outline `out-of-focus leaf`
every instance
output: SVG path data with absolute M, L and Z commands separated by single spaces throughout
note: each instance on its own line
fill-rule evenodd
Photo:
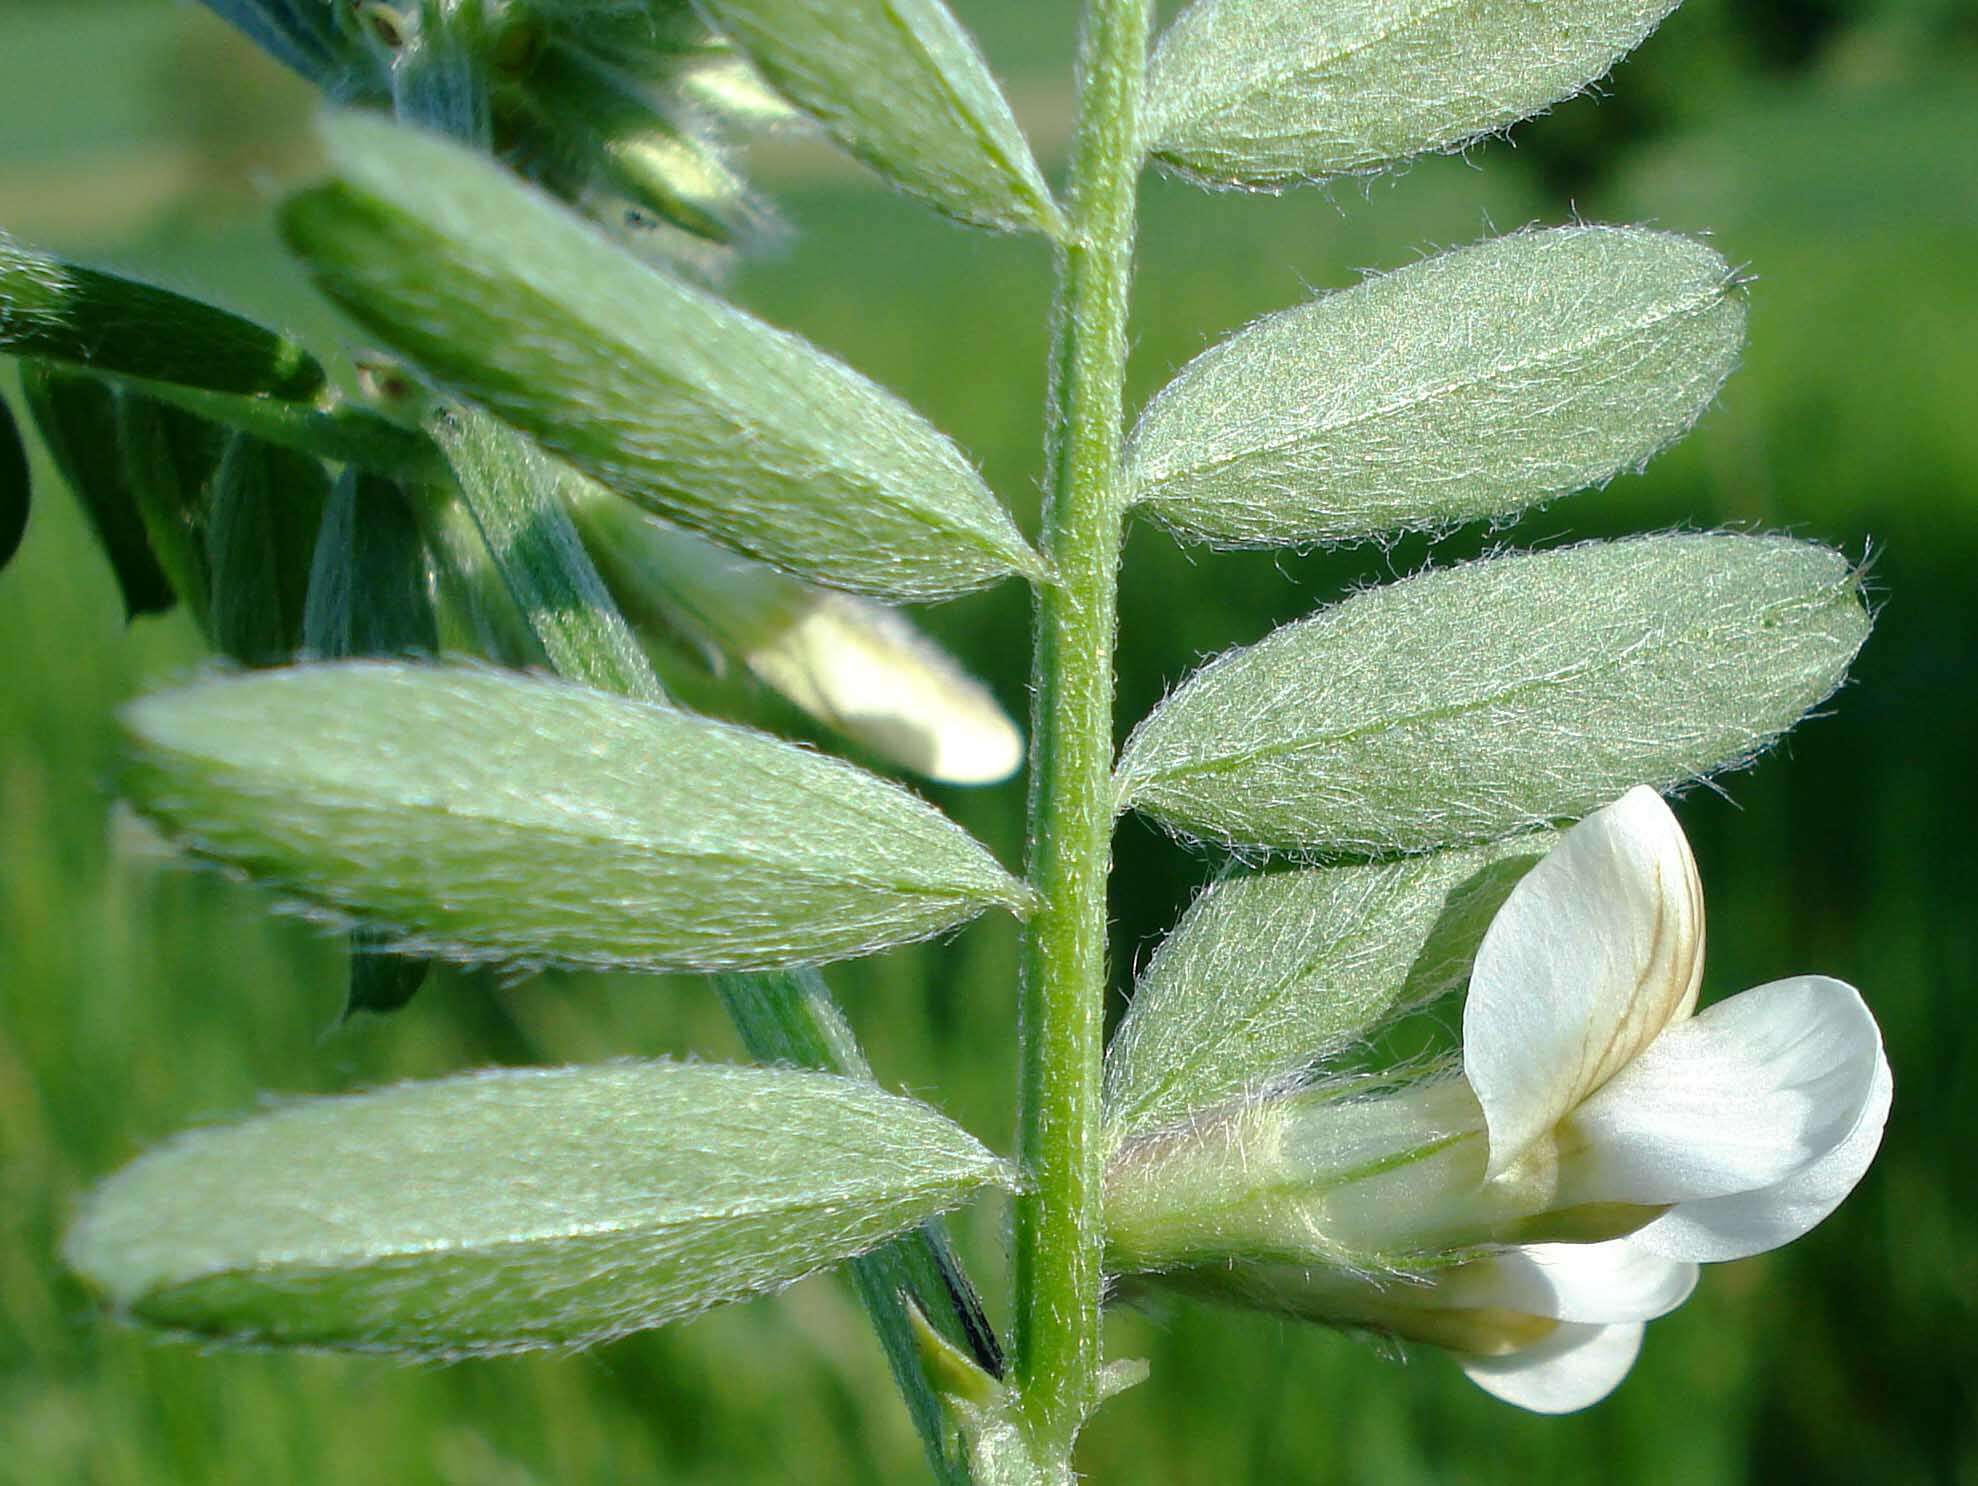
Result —
M 1113 1144 L 1186 1120 L 1203 1110 L 1299 1077 L 1379 1026 L 1463 984 L 1488 922 L 1518 879 L 1551 845 L 1550 833 L 1535 833 L 1484 846 L 1378 863 L 1230 877 L 1201 892 L 1139 977 L 1131 1007 L 1107 1050 L 1106 1119 Z
M 329 487 L 328 476 L 318 462 L 245 435 L 235 435 L 229 444 L 214 475 L 207 538 L 213 589 L 211 619 L 214 645 L 231 658 L 251 666 L 280 665 L 301 648 L 311 565 Z
M 0 572 L 4 570 L 18 550 L 28 519 L 31 498 L 29 469 L 24 445 L 11 410 L 4 401 L 0 401 Z
M 544 142 L 517 160 L 518 167 L 563 199 L 577 200 L 593 179 L 686 233 L 728 247 L 758 238 L 774 219 L 726 159 L 717 142 L 627 73 L 606 63 L 581 46 L 552 41 L 530 65 L 526 92 L 517 101 Z
M 99 379 L 40 362 L 25 361 L 19 366 L 25 404 L 59 472 L 79 501 L 110 564 L 121 591 L 127 619 L 172 608 L 174 591 L 153 553 L 119 453 L 115 392 Z
M 312 83 L 328 89 L 345 80 L 350 67 L 359 55 L 338 32 L 333 8 L 316 0 L 201 0 L 209 8 L 248 35 L 270 55 Z
M 224 429 L 122 387 L 114 395 L 118 452 L 123 479 L 144 527 L 150 551 L 202 633 L 211 633 L 211 578 L 207 547 L 208 489 L 226 442 Z
M 458 392 L 536 438 L 547 450 L 661 515 L 818 582 L 907 600 L 949 597 L 1017 572 L 1037 577 L 1042 565 L 958 449 L 902 403 L 812 347 L 643 264 L 498 167 L 444 140 L 355 114 L 335 119 L 328 140 L 342 182 L 293 197 L 282 212 L 286 234 L 328 292 L 375 332 Z
M 1743 340 L 1744 304 L 1725 261 L 1699 242 L 1639 229 L 1574 227 L 1508 236 L 1434 258 L 1258 322 L 1190 363 L 1146 408 L 1127 453 L 1131 496 L 1180 533 L 1224 544 L 1268 544 L 1350 540 L 1504 514 L 1638 467 L 1700 417 L 1735 364 Z
M 946 930 L 993 906 L 1025 907 L 1028 895 L 971 837 L 909 793 L 849 765 L 748 730 L 562 683 L 482 670 L 355 661 L 210 680 L 138 701 L 124 715 L 137 752 L 126 783 L 133 801 L 184 846 L 272 885 L 309 910 L 382 930 L 400 951 L 524 966 L 554 963 L 659 970 L 763 969 L 856 955 Z
M 767 78 L 822 124 L 845 148 L 896 184 L 962 221 L 1011 230 L 1063 231 L 1062 219 L 1003 94 L 971 39 L 941 0 L 702 0 L 705 13 L 753 60 Z
M 127 1317 L 152 1326 L 235 1343 L 341 1347 L 437 1358 L 599 1342 L 779 1287 L 852 1256 L 1011 1177 L 1007 1165 L 932 1108 L 858 1080 L 807 1071 L 650 1062 L 573 1068 L 502 1070 L 289 1105 L 237 1125 L 189 1132 L 129 1166 L 98 1188 L 66 1246 L 66 1258 Z
M 430 972 L 430 961 L 424 958 L 403 956 L 377 946 L 377 936 L 361 929 L 351 935 L 349 971 L 344 1015 L 346 1019 L 361 1011 L 383 1016 L 402 1009 L 415 997 Z
M 662 624 L 693 638 L 714 654 L 737 656 L 757 678 L 814 717 L 897 764 L 950 784 L 992 784 L 1008 777 L 1023 763 L 1023 735 L 991 694 L 895 611 L 872 601 L 807 585 L 763 564 L 736 557 L 644 513 L 596 484 L 583 482 L 572 509 L 578 528 L 610 587 L 635 621 Z
M 1855 568 L 1834 550 L 1780 537 L 1664 535 L 1485 560 L 1367 590 L 1205 666 L 1138 727 L 1122 751 L 1119 799 L 1184 832 L 1231 841 L 1341 855 L 1385 855 L 1493 839 L 1539 824 L 1578 817 L 1644 782 L 1666 790 L 1746 761 L 1834 690 L 1871 627 Z
M 0 232 L 0 352 L 72 363 L 96 372 L 151 378 L 219 392 L 267 395 L 285 399 L 309 399 L 323 387 L 326 375 L 314 358 L 296 342 L 218 308 L 172 292 L 74 264 L 29 249 Z
M 435 652 L 439 643 L 430 599 L 423 539 L 409 502 L 396 483 L 348 468 L 338 478 L 323 511 L 312 558 L 302 630 L 302 650 L 312 658 L 335 659 L 350 656 L 383 656 Z
M 1943 150 L 1943 142 L 1961 137 L 1978 111 L 1978 82 L 1968 68 L 1948 59 L 1935 75 L 1898 75 L 1875 87 L 1834 77 L 1824 85 L 1754 91 L 1752 106 L 1714 119 L 1708 128 L 1659 136 L 1625 158 L 1599 197 L 1601 210 L 1727 232 L 1746 242 L 1761 234 L 1844 254 L 1861 253 L 1858 235 L 1896 232 L 1912 238 L 1932 230 L 1978 231 L 1978 160 L 1969 151 Z
M 1163 35 L 1150 65 L 1144 139 L 1160 162 L 1204 184 L 1275 190 L 1340 174 L 1373 170 L 1427 150 L 1450 150 L 1530 116 L 1596 82 L 1674 8 L 1675 0 L 1479 0 L 1456 6 L 1430 0 L 1196 0 Z

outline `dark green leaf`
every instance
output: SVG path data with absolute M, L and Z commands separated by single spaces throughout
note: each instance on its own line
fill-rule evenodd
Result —
M 208 491 L 227 438 L 223 429 L 124 387 L 115 392 L 116 425 L 122 474 L 145 530 L 151 552 L 201 630 L 210 636 L 211 579 L 207 546 Z
M 0 571 L 4 570 L 19 548 L 27 523 L 30 506 L 30 477 L 25 448 L 11 409 L 0 401 Z
M 347 995 L 344 1015 L 346 1019 L 360 1012 L 384 1015 L 403 1009 L 415 996 L 429 974 L 430 962 L 424 958 L 403 956 L 377 947 L 378 937 L 364 931 L 352 933 Z
M 319 87 L 329 88 L 346 84 L 352 63 L 361 60 L 361 54 L 338 33 L 334 10 L 320 0 L 203 0 L 204 4 L 252 38 L 273 57 Z
M 336 482 L 325 505 L 313 553 L 302 630 L 302 650 L 311 657 L 324 659 L 436 652 L 438 639 L 429 591 L 424 542 L 410 503 L 395 482 L 347 468 Z
M 99 373 L 146 377 L 224 393 L 264 394 L 287 399 L 309 399 L 325 385 L 323 368 L 297 342 L 199 300 L 34 252 L 0 232 L 0 351 L 72 363 Z
M 301 646 L 310 568 L 330 482 L 320 463 L 244 435 L 234 435 L 214 477 L 207 545 L 213 580 L 212 622 L 214 643 L 224 653 L 248 666 L 278 665 L 293 657 Z
M 434 653 L 438 644 L 423 540 L 408 500 L 394 482 L 351 468 L 340 475 L 325 505 L 312 562 L 302 629 L 302 650 L 313 658 Z M 429 961 L 399 955 L 381 946 L 377 935 L 361 930 L 352 933 L 345 1015 L 394 1012 L 409 1003 L 427 976 Z
M 25 403 L 60 473 L 81 504 L 119 582 L 127 618 L 171 609 L 175 596 L 171 584 L 151 550 L 145 525 L 127 478 L 119 447 L 116 393 L 100 379 L 27 360 L 20 367 Z

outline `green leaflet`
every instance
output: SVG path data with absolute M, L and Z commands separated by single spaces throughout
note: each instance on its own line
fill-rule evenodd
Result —
M 144 521 L 120 451 L 116 393 L 97 378 L 38 361 L 22 361 L 20 368 L 23 399 L 56 467 L 82 507 L 119 585 L 127 621 L 141 614 L 168 611 L 175 601 L 174 589 L 150 547 Z
M 311 911 L 387 931 L 393 949 L 469 961 L 689 970 L 774 967 L 856 955 L 939 932 L 997 905 L 1020 909 L 1028 896 L 971 837 L 909 793 L 842 762 L 736 727 L 558 682 L 490 671 L 372 662 L 298 667 L 251 677 L 217 678 L 138 701 L 124 715 L 137 750 L 126 784 L 134 803 L 191 850 L 267 882 Z
M 210 618 L 213 643 L 221 652 L 248 666 L 276 666 L 292 658 L 302 645 L 311 566 L 329 485 L 328 476 L 315 460 L 238 433 L 231 440 L 213 478 L 206 540 L 212 587 Z
M 1485 560 L 1367 590 L 1203 667 L 1139 726 L 1125 744 L 1117 779 L 1120 800 L 1186 833 L 1258 845 L 1345 855 L 1386 855 L 1496 838 L 1541 823 L 1575 818 L 1642 783 L 1669 789 L 1747 760 L 1834 690 L 1871 626 L 1853 566 L 1834 550 L 1783 538 L 1696 533 L 1656 536 Z
M 11 409 L 4 401 L 0 401 L 0 571 L 4 571 L 18 550 L 28 520 L 31 498 L 29 470 L 25 448 Z
M 294 196 L 283 210 L 284 231 L 327 291 L 372 330 L 458 392 L 536 438 L 546 450 L 667 518 L 823 584 L 913 601 L 950 597 L 1016 572 L 1036 577 L 1042 567 L 1009 518 L 954 446 L 898 400 L 802 341 L 640 263 L 549 200 L 470 152 L 427 134 L 348 114 L 327 130 L 341 183 Z
M 1112 1145 L 1179 1123 L 1209 1108 L 1297 1077 L 1399 1016 L 1463 984 L 1489 920 L 1517 880 L 1551 845 L 1550 833 L 1534 833 L 1487 845 L 1392 861 L 1230 877 L 1201 892 L 1138 978 L 1132 1004 L 1107 1050 L 1106 1119 Z
M 121 386 L 113 394 L 117 450 L 124 485 L 138 513 L 151 553 L 203 635 L 211 636 L 211 577 L 208 552 L 210 488 L 228 438 L 224 430 L 169 404 L 148 398 L 130 386 Z
M 129 1166 L 93 1193 L 65 1255 L 125 1315 L 150 1325 L 236 1343 L 325 1346 L 443 1358 L 595 1342 L 693 1315 L 712 1306 L 781 1287 L 1011 1179 L 1006 1165 L 931 1107 L 862 1081 L 808 1071 L 629 1062 L 586 1067 L 499 1070 L 290 1105 L 232 1126 L 188 1132 Z
M 941 0 L 705 0 L 705 13 L 751 58 L 770 81 L 822 124 L 845 148 L 899 186 L 963 221 L 995 228 L 1062 233 L 1063 221 L 1007 103 L 975 45 Z
M 394 482 L 350 467 L 339 476 L 324 508 L 313 551 L 302 628 L 302 648 L 309 657 L 319 659 L 435 653 L 437 630 L 429 594 L 424 544 L 411 503 Z
M 1520 233 L 1433 258 L 1259 321 L 1191 362 L 1145 409 L 1126 458 L 1131 496 L 1181 534 L 1227 545 L 1345 541 L 1505 514 L 1636 468 L 1700 417 L 1735 364 L 1743 340 L 1744 304 L 1725 261 L 1699 242 L 1639 229 L 1573 227 Z
M 1196 0 L 1163 35 L 1151 63 L 1143 138 L 1149 151 L 1164 164 L 1204 184 L 1275 190 L 1336 175 L 1377 169 L 1423 151 L 1452 149 L 1527 117 L 1597 81 L 1675 7 L 1672 0 L 1338 0 Z
M 0 231 L 0 352 L 71 363 L 95 372 L 150 378 L 223 393 L 264 394 L 283 399 L 307 400 L 326 382 L 322 367 L 298 343 L 203 302 L 35 252 Z

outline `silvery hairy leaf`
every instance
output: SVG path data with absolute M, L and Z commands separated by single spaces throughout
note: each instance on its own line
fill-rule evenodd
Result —
M 1146 408 L 1127 454 L 1129 495 L 1182 535 L 1226 545 L 1338 542 L 1506 514 L 1638 467 L 1700 417 L 1735 364 L 1743 340 L 1744 302 L 1725 260 L 1699 243 L 1658 231 L 1579 227 L 1518 233 L 1430 259 L 1259 321 L 1192 361 Z
M 1488 559 L 1366 590 L 1203 667 L 1140 725 L 1125 745 L 1117 779 L 1119 799 L 1185 834 L 1334 855 L 1383 855 L 1493 839 L 1534 825 L 1579 817 L 1639 783 L 1672 788 L 1747 760 L 1834 690 L 1871 627 L 1857 571 L 1840 552 L 1791 539 L 1713 533 L 1656 536 Z
M 1455 7 L 1432 0 L 1197 0 L 1163 35 L 1151 64 L 1144 133 L 1147 149 L 1164 164 L 1201 183 L 1272 190 L 1342 174 L 1373 170 L 1425 151 L 1452 149 L 1528 117 L 1596 82 L 1674 8 L 1674 0 L 1477 0 Z
M 586 1067 L 492 1071 L 282 1106 L 240 1123 L 185 1133 L 113 1176 L 94 1192 L 66 1247 L 66 1259 L 132 1321 L 233 1343 L 345 1348 L 439 1358 L 598 1342 L 775 1288 L 875 1247 L 889 1236 L 1010 1180 L 1007 1166 L 933 1108 L 859 1080 L 802 1070 L 627 1062 Z
M 358 115 L 342 115 L 327 130 L 339 183 L 292 197 L 282 213 L 286 234 L 326 290 L 366 326 L 459 394 L 532 436 L 548 451 L 662 516 L 824 584 L 904 599 L 945 598 L 1041 565 L 1000 505 L 954 446 L 900 401 L 812 347 L 638 261 L 552 201 L 471 152 L 439 138 Z
M 324 370 L 299 343 L 213 306 L 170 291 L 78 265 L 32 250 L 0 231 L 0 352 L 67 363 L 100 373 L 149 378 L 219 392 L 306 401 L 325 385 Z
M 941 0 L 700 0 L 705 14 L 756 64 L 765 77 L 815 118 L 849 151 L 898 185 L 961 220 L 995 228 L 1059 232 L 1063 222 L 1006 100 L 973 42 Z
M 1133 1001 L 1107 1051 L 1105 1120 L 1113 1143 L 1187 1120 L 1201 1111 L 1302 1075 L 1386 1023 L 1462 985 L 1486 927 L 1511 888 L 1551 846 L 1551 832 L 1537 832 L 1482 846 L 1397 860 L 1228 877 L 1201 892 L 1138 978 Z
M 909 793 L 845 763 L 742 728 L 568 684 L 489 670 L 350 661 L 208 680 L 138 701 L 123 716 L 135 748 L 125 787 L 136 806 L 191 851 L 268 883 L 307 911 L 383 931 L 393 949 L 473 962 L 615 966 L 655 971 L 760 968 L 845 958 L 943 931 L 993 906 L 1023 907 L 1027 894 L 971 837 Z

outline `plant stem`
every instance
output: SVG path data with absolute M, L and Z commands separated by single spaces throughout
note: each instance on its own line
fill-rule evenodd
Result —
M 1041 901 L 1025 941 L 1021 1000 L 1020 1151 L 1028 1187 L 1015 1206 L 1016 1370 L 1019 1420 L 1037 1461 L 1066 1473 L 1075 1436 L 1096 1403 L 1100 1340 L 1101 1177 L 1100 1110 L 1108 877 L 1113 826 L 1113 659 L 1122 504 L 1118 480 L 1127 319 L 1139 168 L 1138 117 L 1149 26 L 1149 0 L 1089 0 L 1081 46 L 1080 114 L 1072 156 L 1068 203 L 1070 230 L 1061 253 L 1043 544 L 1055 577 L 1039 590 L 1035 639 L 1029 878 Z

